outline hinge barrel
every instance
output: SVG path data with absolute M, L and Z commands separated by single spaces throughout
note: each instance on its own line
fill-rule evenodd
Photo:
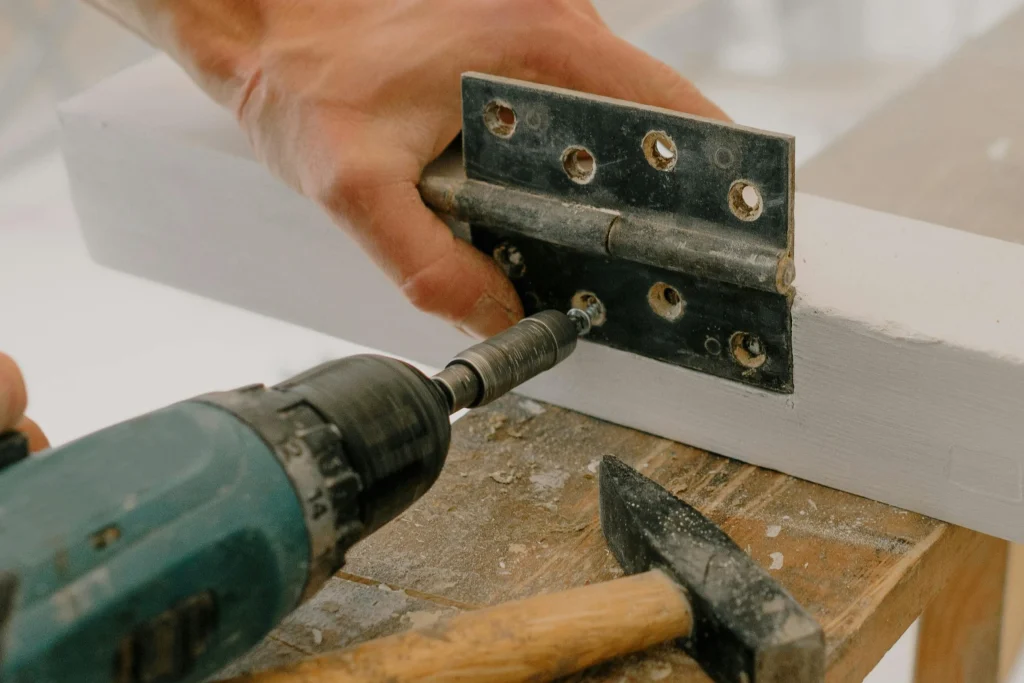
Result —
M 611 256 L 670 270 L 723 281 L 768 292 L 787 293 L 792 280 L 779 270 L 790 264 L 783 251 L 739 233 L 725 235 L 712 223 L 698 219 L 665 220 L 663 215 L 626 215 L 616 211 L 560 200 L 551 196 L 480 181 L 428 174 L 421 180 L 420 191 L 427 205 L 438 212 L 468 223 L 494 228 L 599 256 Z

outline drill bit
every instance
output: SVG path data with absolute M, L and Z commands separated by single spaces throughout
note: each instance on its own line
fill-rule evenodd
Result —
M 466 408 L 473 408 L 489 403 L 530 379 L 558 364 L 571 354 L 579 337 L 585 336 L 591 331 L 594 321 L 603 311 L 596 300 L 588 304 L 586 311 L 575 307 L 566 313 L 554 310 L 543 311 L 522 320 L 514 326 L 458 354 L 447 367 L 432 378 L 447 397 L 451 413 Z

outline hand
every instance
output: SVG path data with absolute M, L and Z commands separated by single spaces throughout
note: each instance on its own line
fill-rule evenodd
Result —
M 258 157 L 291 186 L 318 202 L 340 226 L 349 232 L 418 308 L 441 316 L 477 335 L 491 335 L 514 323 L 523 311 L 511 285 L 491 260 L 455 237 L 421 201 L 416 187 L 424 167 L 445 149 L 461 129 L 460 80 L 462 72 L 475 71 L 538 82 L 723 119 L 725 115 L 676 72 L 613 35 L 587 0 L 177 0 L 93 0 L 142 32 L 177 58 L 210 94 L 235 112 Z
M 45 449 L 49 446 L 49 442 L 37 424 L 24 415 L 27 402 L 27 393 L 22 374 L 14 361 L 7 355 L 0 353 L 0 433 L 12 429 L 22 432 L 28 438 L 30 450 L 34 452 Z

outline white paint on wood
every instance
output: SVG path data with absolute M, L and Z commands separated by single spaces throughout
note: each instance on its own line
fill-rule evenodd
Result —
M 794 307 L 795 394 L 772 394 L 586 342 L 564 365 L 523 387 L 522 393 L 616 422 L 1014 540 L 1024 541 L 1024 304 L 1024 246 L 799 194 L 796 217 L 797 297 Z M 244 143 L 229 116 L 216 109 L 172 66 L 158 61 L 125 74 L 70 103 L 63 111 L 65 150 L 75 199 L 90 252 L 102 263 L 438 367 L 468 340 L 440 321 L 414 311 L 341 231 L 309 203 L 280 185 L 244 152 Z

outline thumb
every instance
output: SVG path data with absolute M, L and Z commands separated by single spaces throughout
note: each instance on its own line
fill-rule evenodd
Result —
M 344 215 L 351 224 L 356 238 L 373 259 L 401 289 L 406 298 L 420 310 L 442 317 L 469 334 L 481 337 L 491 336 L 509 327 L 522 317 L 523 310 L 517 294 L 509 281 L 494 262 L 472 246 L 454 236 L 452 232 L 422 201 L 415 182 L 404 180 L 383 185 L 367 186 L 349 192 Z

